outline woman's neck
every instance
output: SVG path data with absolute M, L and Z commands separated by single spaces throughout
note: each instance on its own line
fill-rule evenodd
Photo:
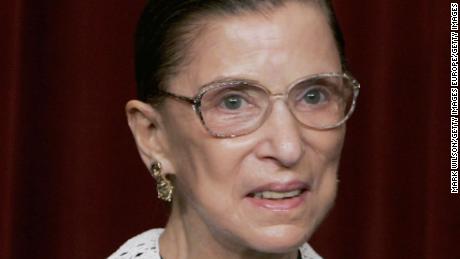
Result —
M 182 209 L 177 206 L 173 206 L 172 211 L 165 229 L 159 240 L 160 246 L 160 253 L 164 259 L 194 259 L 209 258 L 232 259 L 256 259 L 260 258 L 267 259 L 297 259 L 297 250 L 286 254 L 272 254 L 260 252 L 229 241 L 220 240 L 213 235 L 208 227 L 201 219 L 194 209 Z

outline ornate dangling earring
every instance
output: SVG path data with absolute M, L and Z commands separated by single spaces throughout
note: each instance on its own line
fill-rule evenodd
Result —
M 156 161 L 151 165 L 150 172 L 152 176 L 156 181 L 157 182 L 157 186 L 158 198 L 165 201 L 170 202 L 171 202 L 172 198 L 173 190 L 174 188 L 172 184 L 161 171 L 161 163 Z

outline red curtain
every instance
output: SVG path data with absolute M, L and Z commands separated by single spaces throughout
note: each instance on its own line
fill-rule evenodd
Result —
M 144 1 L 78 1 L 54 0 L 32 1 L 19 0 L 5 2 L 0 10 L 0 80 L 0 258 L 104 258 L 128 238 L 148 228 L 163 226 L 168 208 L 155 198 L 154 184 L 140 160 L 124 118 L 124 103 L 135 96 L 132 50 L 133 30 Z M 362 87 L 357 110 L 348 126 L 347 138 L 340 171 L 340 189 L 336 206 L 310 242 L 325 258 L 459 258 L 460 210 L 460 195 L 450 194 L 449 105 L 450 4 L 446 1 L 412 0 L 404 1 L 394 0 L 360 1 L 336 1 L 336 7 L 347 41 L 347 52 L 353 74 L 360 80 Z

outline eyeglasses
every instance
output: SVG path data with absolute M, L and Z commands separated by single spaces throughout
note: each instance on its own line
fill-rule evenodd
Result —
M 206 129 L 211 135 L 220 138 L 227 138 L 239 136 L 251 133 L 260 127 L 271 112 L 274 99 L 281 99 L 285 102 L 296 119 L 304 126 L 319 130 L 324 130 L 338 127 L 346 122 L 353 113 L 361 84 L 348 73 L 322 73 L 301 78 L 290 84 L 285 93 L 273 94 L 265 87 L 253 81 L 229 79 L 212 82 L 201 87 L 197 95 L 191 98 L 160 90 L 161 95 L 190 103 Z

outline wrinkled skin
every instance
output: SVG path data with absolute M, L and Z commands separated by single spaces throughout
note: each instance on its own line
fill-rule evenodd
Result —
M 250 134 L 233 138 L 214 138 L 207 132 L 190 106 L 172 99 L 167 99 L 159 109 L 137 101 L 130 101 L 127 106 L 129 122 L 143 160 L 149 168 L 154 160 L 162 163 L 164 172 L 174 179 L 175 191 L 170 219 L 160 242 L 161 252 L 164 258 L 276 258 L 296 258 L 296 248 L 307 241 L 334 203 L 337 188 L 336 177 L 346 127 L 320 131 L 304 127 L 298 123 L 282 100 L 276 100 L 270 115 L 261 127 Z M 168 91 L 185 96 L 194 96 L 202 85 L 221 77 L 229 77 L 256 80 L 265 86 L 273 93 L 282 93 L 291 82 L 307 75 L 325 72 L 341 72 L 339 55 L 326 17 L 320 7 L 314 4 L 303 4 L 291 2 L 264 15 L 257 13 L 223 17 L 212 17 L 205 21 L 205 26 L 189 51 L 190 61 L 172 81 Z M 292 181 L 307 182 L 311 187 L 301 205 L 288 210 L 272 210 L 256 206 L 247 199 L 248 193 L 259 186 L 269 183 L 285 183 Z

